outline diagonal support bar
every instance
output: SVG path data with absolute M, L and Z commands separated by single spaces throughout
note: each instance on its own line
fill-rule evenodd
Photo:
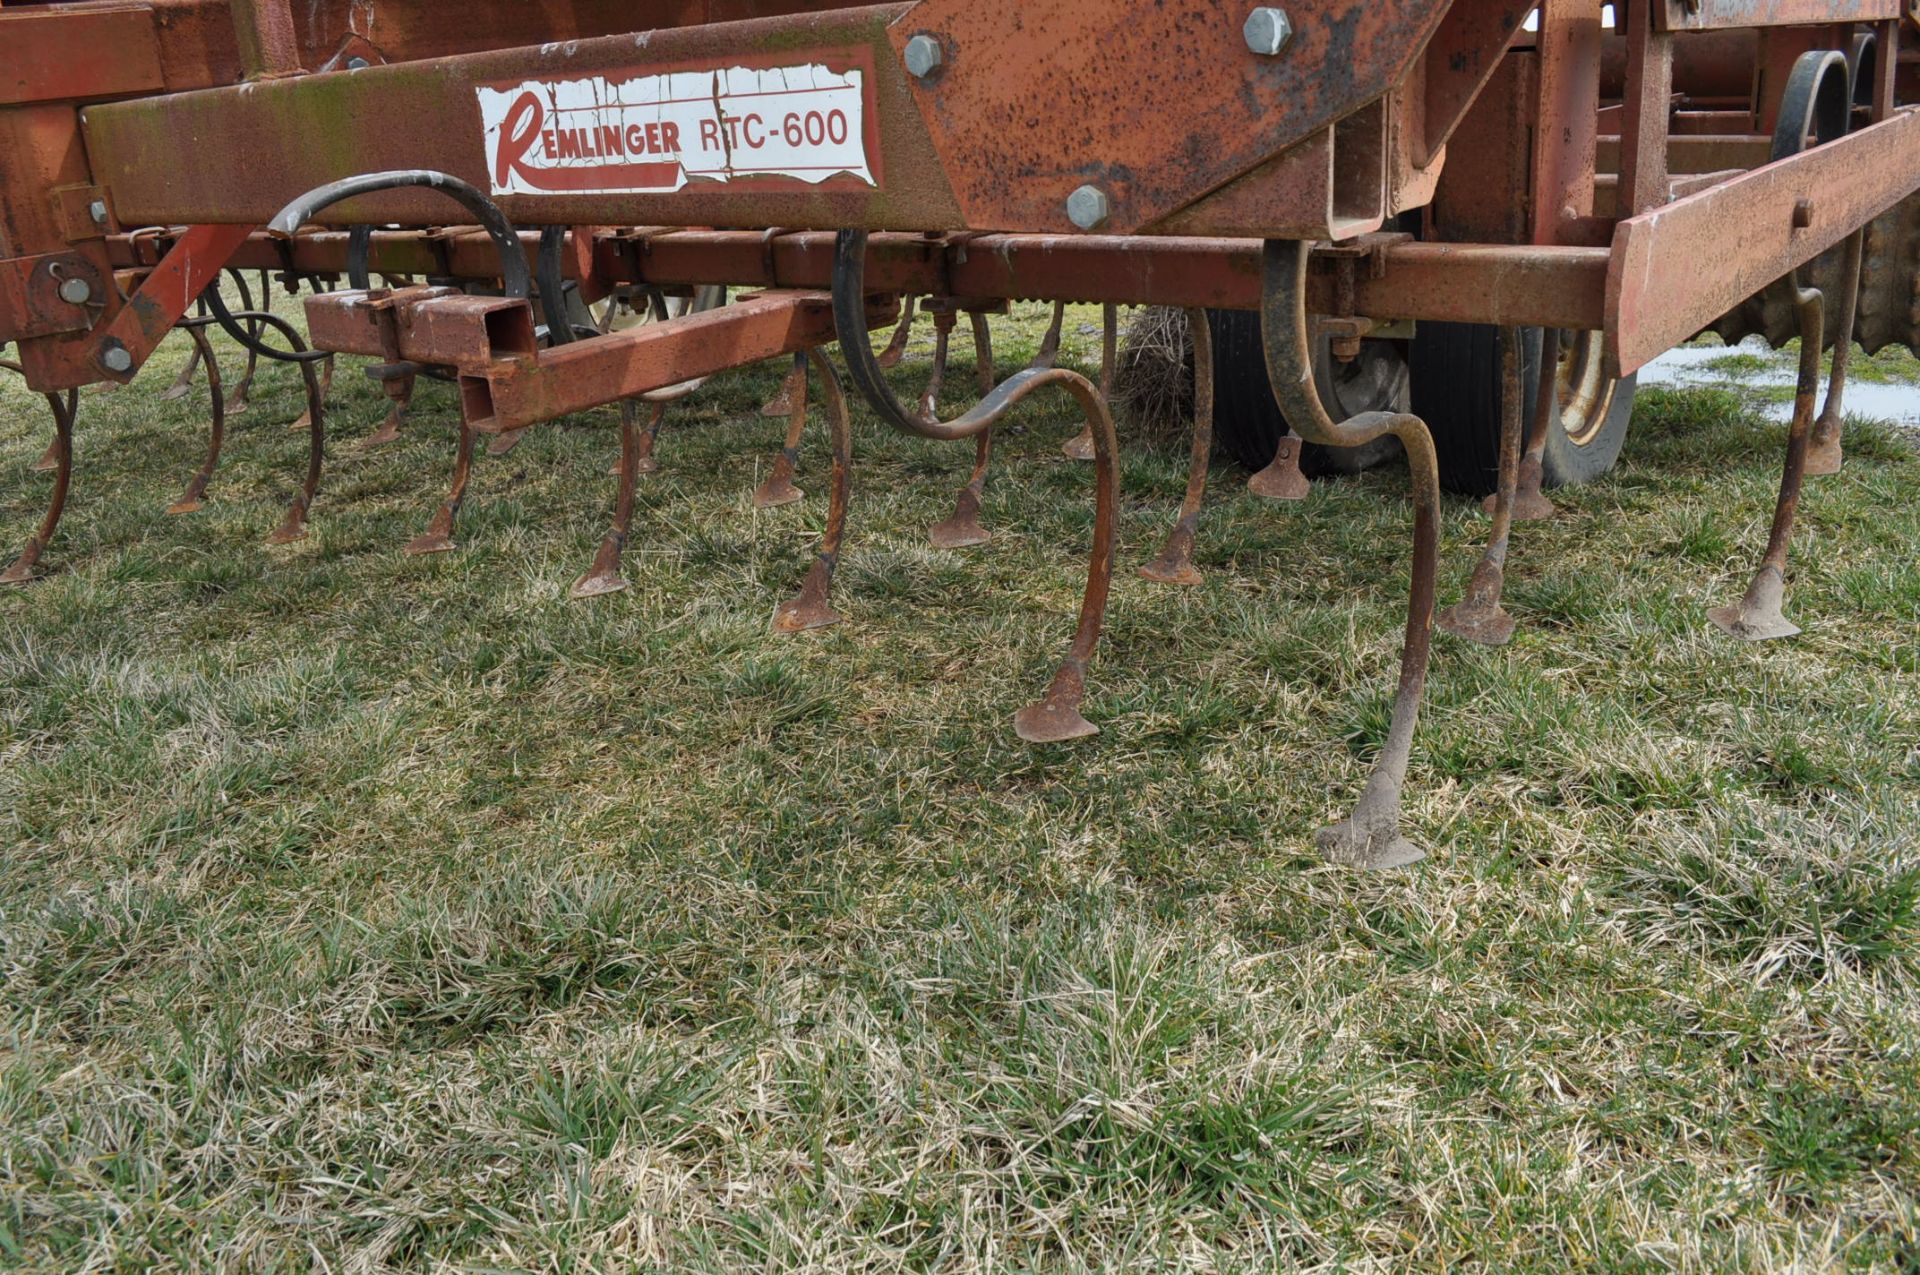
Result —
M 1608 375 L 1627 375 L 1708 326 L 1735 305 L 1836 244 L 1920 187 L 1920 110 L 1908 110 L 1845 137 L 1773 163 L 1620 223 L 1614 238 L 1607 279 L 1606 358 Z

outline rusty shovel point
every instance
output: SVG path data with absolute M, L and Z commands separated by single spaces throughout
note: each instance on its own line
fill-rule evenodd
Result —
M 794 461 L 789 453 L 783 452 L 776 462 L 772 474 L 753 492 L 752 503 L 756 509 L 769 509 L 782 507 L 802 501 L 805 497 L 805 492 L 793 483 Z
M 1300 468 L 1301 440 L 1290 435 L 1282 438 L 1276 448 L 1275 456 L 1270 464 L 1249 479 L 1248 486 L 1253 493 L 1265 499 L 1281 501 L 1303 501 L 1310 493 L 1310 485 Z
M 1815 426 L 1809 439 L 1807 455 L 1803 472 L 1807 476 L 1832 476 L 1841 472 L 1844 464 L 1841 424 L 1823 414 Z
M 792 386 L 790 379 L 783 382 L 781 389 L 760 408 L 760 416 L 770 418 L 786 418 L 792 411 Z
M 962 490 L 957 499 L 954 514 L 949 518 L 928 528 L 929 541 L 934 547 L 944 549 L 958 549 L 983 545 L 992 541 L 992 534 L 982 526 L 979 520 L 980 500 L 976 492 L 970 488 Z
M 391 408 L 376 431 L 363 440 L 361 446 L 366 449 L 383 446 L 398 441 L 402 436 L 400 426 L 404 418 L 403 408 L 396 403 Z M 304 422 L 308 419 L 304 414 L 300 421 Z
M 1740 603 L 1714 608 L 1709 611 L 1709 618 L 1727 634 L 1744 641 L 1761 641 L 1781 639 L 1798 635 L 1802 630 L 1785 617 L 1783 610 L 1784 594 L 1784 576 L 1778 568 L 1770 564 L 1760 569 Z
M 772 623 L 773 630 L 778 633 L 791 634 L 814 630 L 839 624 L 843 618 L 832 608 L 827 599 L 834 569 L 825 558 L 817 558 L 797 596 L 776 609 Z
M 1557 507 L 1542 491 L 1543 467 L 1539 458 L 1530 454 L 1521 461 L 1513 502 L 1512 517 L 1513 522 L 1530 522 L 1549 520 L 1557 514 Z M 1490 515 L 1495 512 L 1498 497 L 1496 493 L 1485 498 L 1481 508 Z
M 1082 715 L 1076 704 L 1050 696 L 1020 710 L 1015 716 L 1015 731 L 1018 738 L 1030 744 L 1046 744 L 1063 743 L 1094 736 L 1100 733 L 1099 728 Z
M 1029 744 L 1055 744 L 1091 737 L 1100 733 L 1098 727 L 1081 714 L 1080 705 L 1084 697 L 1085 676 L 1083 661 L 1071 656 L 1058 670 L 1045 696 L 1039 701 L 1016 712 L 1014 723 L 1016 736 Z
M 35 568 L 44 547 L 36 540 L 30 539 L 19 556 L 4 572 L 0 572 L 0 586 L 23 585 L 31 582 L 37 578 Z
M 1471 595 L 1460 603 L 1439 613 L 1435 619 L 1436 627 L 1454 636 L 1483 646 L 1497 647 L 1509 644 L 1516 630 L 1516 621 L 1501 605 L 1497 598 L 1478 598 Z
M 1178 525 L 1170 534 L 1159 555 L 1139 570 L 1139 576 L 1149 581 L 1167 585 L 1188 587 L 1200 585 L 1204 578 L 1192 564 L 1191 553 L 1195 537 L 1193 529 Z

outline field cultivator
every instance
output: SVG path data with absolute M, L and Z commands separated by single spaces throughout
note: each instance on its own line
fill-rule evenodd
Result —
M 273 543 L 303 537 L 324 470 L 327 397 L 337 356 L 364 358 L 392 404 L 369 446 L 399 437 L 419 377 L 453 381 L 461 404 L 451 481 L 412 553 L 450 550 L 478 443 L 500 452 L 540 423 L 609 404 L 622 411 L 613 522 L 575 597 L 617 594 L 636 492 L 672 403 L 730 370 L 781 359 L 791 368 L 766 413 L 790 420 L 785 446 L 755 504 L 792 503 L 801 433 L 816 407 L 831 434 L 830 517 L 812 569 L 772 624 L 783 633 L 829 625 L 856 458 L 847 389 L 895 430 L 974 446 L 975 468 L 931 542 L 955 549 L 990 541 L 979 514 L 997 427 L 1032 395 L 1067 395 L 1085 425 L 1066 451 L 1092 463 L 1096 515 L 1083 604 L 1069 651 L 1044 696 L 1015 717 L 1021 738 L 1047 744 L 1095 733 L 1081 709 L 1115 567 L 1119 442 L 1110 405 L 1120 305 L 1186 309 L 1197 375 L 1191 482 L 1147 581 L 1189 585 L 1213 445 L 1251 464 L 1253 491 L 1284 502 L 1307 494 L 1307 471 L 1398 452 L 1412 476 L 1412 581 L 1399 686 L 1387 739 L 1354 814 L 1320 835 L 1334 860 L 1378 868 L 1417 860 L 1398 817 L 1434 628 L 1442 488 L 1488 497 L 1492 533 L 1466 595 L 1437 624 L 1464 640 L 1500 644 L 1515 628 L 1500 599 L 1513 524 L 1553 512 L 1544 488 L 1605 473 L 1629 426 L 1636 370 L 1696 332 L 1801 340 L 1801 372 L 1776 517 L 1752 588 L 1711 618 L 1740 639 L 1783 637 L 1787 553 L 1804 475 L 1837 470 L 1848 349 L 1920 342 L 1920 206 L 1913 0 L 1300 0 L 1272 7 L 1217 0 L 905 0 L 857 7 L 791 0 L 470 0 L 454 14 L 428 0 L 5 0 L 0 13 L 0 338 L 54 415 L 49 512 L 3 579 L 31 578 L 66 505 L 80 387 L 131 381 L 170 331 L 183 329 L 194 354 L 167 395 L 185 395 L 203 367 L 210 396 L 209 453 L 171 513 L 198 509 L 259 363 L 295 364 L 307 396 L 308 469 Z M 1054 303 L 1052 327 L 1032 363 L 999 376 L 989 326 L 1014 300 Z M 1104 307 L 1100 379 L 1058 361 L 1066 303 Z M 964 319 L 975 345 L 979 401 L 950 420 L 938 414 L 951 335 Z M 935 332 L 930 380 L 904 402 L 889 377 L 917 320 Z M 223 383 L 206 330 L 217 325 L 247 352 L 241 376 Z M 302 326 L 270 308 L 269 285 L 304 293 Z M 1837 350 L 1821 410 L 1820 353 Z

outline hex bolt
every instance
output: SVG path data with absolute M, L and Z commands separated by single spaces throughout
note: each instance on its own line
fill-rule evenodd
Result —
M 1277 7 L 1255 7 L 1249 14 L 1243 27 L 1243 35 L 1248 49 L 1257 55 L 1269 57 L 1276 56 L 1283 51 L 1293 36 L 1293 28 L 1285 11 Z
M 345 64 L 347 70 L 354 71 L 366 69 L 371 65 L 365 57 L 355 56 L 348 59 Z
M 917 79 L 927 80 L 944 65 L 944 51 L 940 41 L 932 35 L 919 34 L 910 38 L 904 47 L 903 58 L 907 71 Z
M 1067 201 L 1066 208 L 1069 219 L 1075 226 L 1083 230 L 1094 230 L 1106 224 L 1111 216 L 1110 199 L 1104 191 L 1094 185 L 1085 185 L 1072 192 Z
M 132 369 L 133 361 L 131 354 L 122 346 L 116 344 L 105 349 L 101 355 L 101 365 L 112 373 L 126 373 Z
M 84 279 L 75 277 L 66 279 L 59 285 L 58 294 L 63 301 L 73 305 L 84 305 L 92 296 L 90 284 Z
M 96 199 L 91 202 L 88 209 L 91 219 L 98 225 L 104 226 L 108 219 L 108 208 L 103 200 Z

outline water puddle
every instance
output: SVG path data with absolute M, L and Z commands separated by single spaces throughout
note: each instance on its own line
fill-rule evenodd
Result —
M 1735 346 L 1682 346 L 1669 351 L 1641 369 L 1638 384 L 1642 387 L 1756 389 L 1784 389 L 1791 392 L 1797 378 L 1790 352 L 1775 352 L 1762 337 L 1752 336 Z M 1907 430 L 1920 431 L 1920 386 L 1853 380 L 1847 386 L 1844 403 L 1848 415 L 1885 420 Z M 1754 396 L 1756 410 L 1775 422 L 1786 423 L 1792 416 L 1792 400 L 1777 401 L 1777 396 Z M 1756 355 L 1767 360 L 1766 368 L 1734 370 L 1712 366 L 1732 355 Z

